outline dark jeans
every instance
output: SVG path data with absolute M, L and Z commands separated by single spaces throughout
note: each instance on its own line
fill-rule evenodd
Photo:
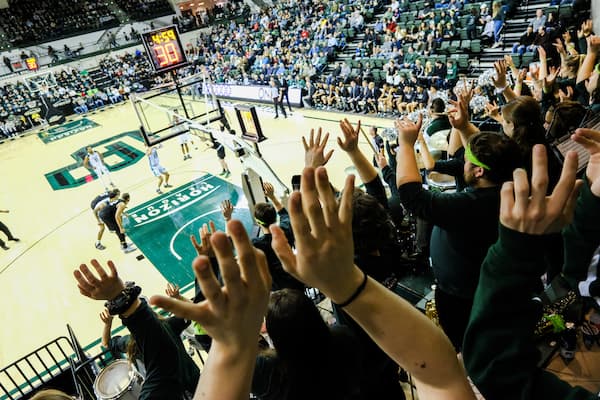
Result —
M 283 99 L 285 99 L 290 112 L 292 112 L 292 108 L 289 100 L 289 96 L 287 91 L 283 93 L 282 98 L 281 104 L 283 109 Z
M 273 98 L 273 102 L 275 110 L 276 116 L 277 118 L 278 116 L 278 106 L 280 107 L 282 112 L 285 118 L 286 117 L 287 119 L 287 115 L 284 107 L 282 101 L 279 100 L 279 98 Z
M 446 293 L 438 287 L 435 291 L 435 300 L 439 322 L 443 330 L 454 346 L 457 353 L 461 351 L 464 334 L 469 320 L 470 314 L 473 304 L 473 299 L 466 299 Z
M 13 240 L 14 238 L 14 237 L 7 226 L 4 223 L 0 222 L 0 231 L 1 231 L 7 236 L 8 240 Z M 5 242 L 1 239 L 0 240 L 0 246 L 5 246 Z

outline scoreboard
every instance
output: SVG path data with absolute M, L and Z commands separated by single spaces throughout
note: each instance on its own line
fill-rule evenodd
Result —
M 141 34 L 142 40 L 148 56 L 154 69 L 158 73 L 169 71 L 187 65 L 188 61 L 184 49 L 182 45 L 176 25 L 172 25 L 147 32 Z

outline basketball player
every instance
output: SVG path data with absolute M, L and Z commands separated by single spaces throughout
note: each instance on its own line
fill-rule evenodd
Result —
M 216 151 L 217 151 L 217 155 L 219 159 L 220 164 L 222 168 L 222 172 L 218 175 L 220 176 L 224 176 L 222 177 L 227 178 L 231 175 L 231 173 L 225 160 L 225 148 L 219 141 L 215 140 L 214 139 L 213 146 Z M 220 128 L 221 132 L 225 132 L 226 127 L 222 126 Z
M 14 241 L 19 243 L 20 239 L 13 236 L 9 229 L 4 223 L 0 222 L 0 231 L 2 231 L 7 237 L 9 241 Z M 5 250 L 9 250 L 9 248 L 4 241 L 0 239 L 0 247 Z M 0 213 L 9 213 L 9 210 L 0 210 Z
M 119 238 L 122 250 L 126 253 L 129 253 L 137 249 L 133 245 L 126 242 L 125 231 L 123 224 L 123 213 L 129 202 L 131 196 L 127 193 L 123 193 L 122 197 L 111 200 L 99 211 L 99 216 L 103 223 L 107 226 L 110 231 L 115 233 Z
M 86 149 L 87 153 L 84 159 L 84 167 L 88 169 L 92 169 L 100 180 L 104 186 L 105 190 L 108 191 L 108 186 L 105 181 L 105 178 L 107 178 L 111 187 L 114 188 L 115 186 L 111 179 L 110 174 L 108 169 L 104 163 L 102 155 L 98 151 L 93 150 L 91 146 L 88 146 Z
M 172 133 L 179 134 L 178 137 L 181 148 L 183 155 L 183 160 L 191 159 L 191 155 L 189 153 L 189 148 L 188 143 L 192 140 L 186 123 L 182 119 L 175 115 L 173 119 Z M 177 108 L 173 112 L 178 113 Z
M 158 186 L 156 192 L 162 195 L 161 186 L 164 180 L 164 187 L 169 188 L 173 186 L 168 183 L 170 175 L 166 169 L 161 165 L 156 147 L 152 146 L 147 148 L 146 154 L 148 156 L 150 168 L 152 172 L 158 179 Z
M 118 196 L 120 195 L 120 189 L 113 189 L 112 191 L 106 192 L 100 195 L 93 199 L 91 203 L 91 207 L 97 220 L 99 226 L 99 230 L 97 236 L 97 240 L 95 244 L 95 247 L 100 250 L 103 250 L 107 248 L 101 243 L 102 236 L 105 229 L 105 225 L 99 215 L 100 211 L 109 204 L 109 202 L 118 200 Z

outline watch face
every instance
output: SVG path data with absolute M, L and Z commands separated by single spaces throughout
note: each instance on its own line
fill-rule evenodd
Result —
M 174 25 L 147 32 L 142 34 L 142 40 L 148 56 L 150 59 L 155 72 L 163 72 L 177 68 L 189 64 L 180 39 L 177 27 Z

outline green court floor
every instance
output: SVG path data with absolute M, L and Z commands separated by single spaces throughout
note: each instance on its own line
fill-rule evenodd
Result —
M 127 211 L 128 216 L 124 222 L 128 236 L 149 260 L 168 281 L 183 287 L 193 281 L 194 277 L 190 264 L 197 254 L 189 239 L 191 234 L 196 234 L 199 241 L 198 232 L 202 225 L 212 220 L 218 230 L 224 230 L 225 226 L 220 209 L 220 203 L 228 198 L 235 207 L 233 218 L 241 220 L 249 232 L 251 232 L 253 224 L 242 189 L 220 178 L 207 174 L 202 177 L 170 191 Z

